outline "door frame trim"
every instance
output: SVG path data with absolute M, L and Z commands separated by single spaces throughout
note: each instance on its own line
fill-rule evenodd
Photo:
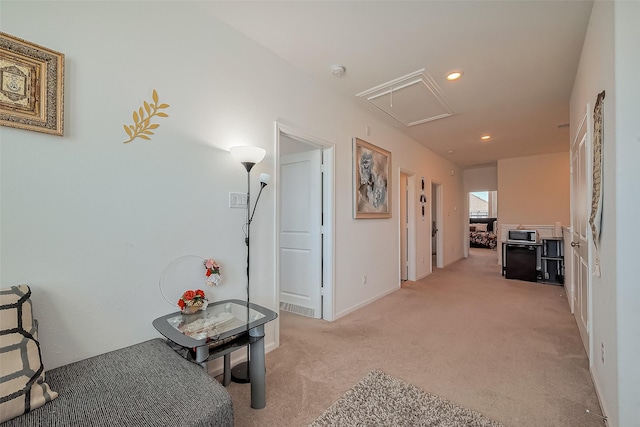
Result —
M 586 169 L 585 174 L 586 178 L 585 187 L 585 204 L 584 208 L 588 214 L 591 200 L 592 183 L 593 173 L 593 161 L 592 157 L 593 149 L 593 126 L 591 112 L 591 104 L 587 103 L 583 114 L 575 134 L 571 141 L 569 158 L 570 164 L 570 207 L 571 241 L 573 241 L 573 233 L 575 232 L 577 225 L 573 223 L 574 217 L 573 213 L 577 202 L 573 193 L 574 181 L 577 171 L 573 170 L 574 149 L 580 144 L 583 134 L 585 139 L 585 155 Z M 586 344 L 590 370 L 593 366 L 594 362 L 593 323 L 592 288 L 593 282 L 592 277 L 592 266 L 594 265 L 593 240 L 590 230 L 586 229 L 587 252 L 586 256 L 587 266 L 587 319 L 586 331 L 588 340 Z M 572 297 L 575 302 L 575 298 L 578 294 L 576 278 L 571 278 Z M 578 310 L 575 310 L 574 304 L 571 305 L 576 323 L 580 322 Z M 572 263 L 571 268 L 573 274 L 574 250 L 572 250 L 570 258 Z M 579 229 L 578 234 L 582 233 Z
M 416 238 L 416 208 L 417 204 L 416 191 L 416 176 L 415 172 L 398 167 L 397 182 L 397 202 L 400 207 L 400 193 L 401 179 L 404 174 L 407 178 L 407 219 L 408 223 L 407 250 L 407 281 L 417 281 L 416 270 L 417 261 L 416 248 L 417 241 Z M 398 259 L 400 259 L 401 249 L 401 239 L 399 235 L 398 244 Z M 402 219 L 398 213 L 398 226 L 401 233 L 402 231 Z M 398 283 L 401 283 L 401 271 L 398 271 Z
M 436 268 L 444 268 L 444 250 L 443 227 L 443 195 L 444 187 L 441 182 L 430 180 L 430 191 L 433 191 L 434 185 L 436 190 L 435 194 L 431 194 L 431 203 L 435 198 L 436 202 L 436 217 L 435 219 L 437 232 L 436 237 Z M 433 273 L 433 267 L 432 257 L 430 254 L 430 273 Z M 433 237 L 431 237 L 430 242 L 433 246 Z M 431 223 L 433 225 L 433 219 L 430 213 Z M 431 254 L 431 247 L 430 245 L 429 253 Z M 432 212 L 433 208 L 429 210 Z M 432 230 L 431 234 L 433 234 Z
M 274 125 L 275 157 L 275 175 L 274 180 L 276 184 L 274 227 L 275 281 L 276 285 L 274 289 L 275 295 L 276 307 L 280 307 L 280 270 L 279 266 L 280 226 L 279 220 L 281 199 L 280 195 L 281 190 L 279 178 L 280 162 L 280 136 L 283 134 L 301 142 L 309 144 L 322 150 L 323 166 L 323 177 L 322 181 L 323 191 L 323 246 L 322 253 L 323 261 L 322 265 L 323 277 L 322 319 L 332 322 L 335 318 L 335 189 L 335 144 L 295 127 L 285 124 L 280 121 L 275 121 Z M 279 325 L 278 323 L 276 337 L 279 346 Z

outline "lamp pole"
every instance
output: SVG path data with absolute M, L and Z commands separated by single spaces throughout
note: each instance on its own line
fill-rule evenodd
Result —
M 250 314 L 250 227 L 257 204 L 263 189 L 267 184 L 270 177 L 266 174 L 261 174 L 261 188 L 254 204 L 253 212 L 251 212 L 251 200 L 250 196 L 251 180 L 251 169 L 265 157 L 266 150 L 256 147 L 232 147 L 230 151 L 233 157 L 240 161 L 247 171 L 247 195 L 245 233 L 246 255 L 246 270 L 247 316 L 246 321 L 247 335 L 249 334 Z M 250 348 L 247 344 L 247 357 L 246 361 L 235 366 L 231 371 L 231 379 L 237 383 L 250 383 L 250 371 L 249 367 L 250 359 Z
M 247 171 L 247 193 L 246 216 L 246 221 L 245 225 L 246 229 L 245 241 L 246 247 L 246 281 L 247 303 L 247 334 L 249 327 L 250 319 L 249 315 L 250 305 L 250 221 L 250 171 L 256 163 L 248 162 L 242 162 Z M 250 355 L 249 347 L 247 344 L 247 361 L 239 364 L 232 368 L 231 375 L 232 380 L 237 383 L 250 383 L 249 363 Z

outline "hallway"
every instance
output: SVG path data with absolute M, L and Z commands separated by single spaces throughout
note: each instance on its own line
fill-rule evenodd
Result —
M 589 427 L 604 426 L 584 351 L 562 287 L 505 279 L 500 274 L 495 251 L 472 248 L 469 258 L 461 260 L 417 282 L 404 282 L 401 289 L 332 323 L 314 320 L 285 312 L 281 312 L 281 346 L 267 355 L 267 408 L 260 410 L 249 409 L 249 385 L 231 384 L 228 389 L 233 397 L 237 426 L 304 426 L 311 422 L 369 371 L 376 368 L 509 426 L 572 426 Z

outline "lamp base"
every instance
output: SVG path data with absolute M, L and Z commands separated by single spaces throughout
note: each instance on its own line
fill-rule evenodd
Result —
M 232 368 L 231 373 L 231 380 L 236 383 L 250 383 L 249 370 L 249 366 L 247 362 L 243 362 Z

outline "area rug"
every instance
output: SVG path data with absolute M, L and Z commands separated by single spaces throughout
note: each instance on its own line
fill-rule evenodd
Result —
M 462 407 L 437 396 L 427 393 L 419 388 L 391 376 L 379 370 L 373 370 L 336 402 L 325 411 L 310 427 L 335 426 L 407 426 L 452 427 L 478 426 L 487 427 L 503 427 L 500 423 L 490 420 L 479 413 Z

